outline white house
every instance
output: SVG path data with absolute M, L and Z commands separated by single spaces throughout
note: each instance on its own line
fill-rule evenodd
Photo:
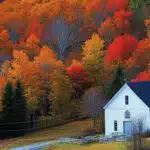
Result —
M 145 130 L 149 130 L 150 128 L 150 81 L 146 81 L 148 82 L 140 82 L 126 83 L 112 98 L 105 106 L 104 108 L 105 112 L 105 134 L 108 135 L 117 132 L 121 133 L 130 134 L 132 133 L 132 126 L 134 121 L 142 119 L 142 120 L 144 124 L 144 128 Z

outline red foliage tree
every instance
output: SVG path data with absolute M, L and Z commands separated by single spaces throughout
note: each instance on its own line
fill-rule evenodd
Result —
M 108 51 L 106 56 L 106 60 L 105 60 L 107 64 L 108 64 L 114 61 L 123 61 L 127 59 L 128 59 L 132 52 L 134 52 L 136 48 L 138 43 L 135 37 L 131 36 L 132 35 L 125 34 L 125 35 L 117 37 L 113 42 L 113 43 L 110 44 L 108 48 Z
M 27 26 L 25 34 L 25 37 L 27 37 L 31 35 L 31 34 L 35 34 L 33 35 L 37 36 L 38 39 L 42 34 L 43 32 L 43 28 L 42 24 L 40 24 L 38 20 L 35 18 L 31 18 L 28 23 Z
M 131 80 L 131 82 L 135 82 L 144 81 L 149 81 L 150 79 L 150 74 L 148 72 L 144 71 L 145 72 L 140 72 L 137 76 L 137 77 Z
M 144 39 L 140 41 L 139 42 L 137 48 L 133 53 L 131 57 L 126 62 L 128 68 L 135 68 L 136 65 L 136 67 L 145 68 L 145 70 L 148 66 L 148 64 L 150 60 L 150 39 Z
M 75 93 L 75 97 L 80 97 L 81 93 L 82 95 L 83 90 L 87 88 L 90 84 L 91 86 L 92 80 L 90 80 L 87 76 L 86 70 L 85 70 L 84 66 L 80 63 L 76 61 L 73 61 L 73 62 L 70 67 L 67 68 L 67 71 L 69 76 L 72 81 L 73 88 L 74 88 L 76 92 Z
M 130 30 L 130 21 L 132 16 L 132 12 L 124 10 L 125 9 L 121 9 L 121 10 L 115 12 L 113 17 L 114 21 L 115 24 L 118 29 L 122 32 L 129 32 Z
M 128 1 L 130 0 L 108 0 L 107 5 L 107 6 L 106 10 L 110 12 L 113 12 L 114 10 L 118 10 L 127 8 L 128 4 Z

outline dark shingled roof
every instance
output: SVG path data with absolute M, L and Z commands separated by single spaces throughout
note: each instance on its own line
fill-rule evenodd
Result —
M 150 106 L 150 81 L 147 81 L 143 82 L 130 82 L 126 84 L 138 95 L 138 96 L 149 108 Z

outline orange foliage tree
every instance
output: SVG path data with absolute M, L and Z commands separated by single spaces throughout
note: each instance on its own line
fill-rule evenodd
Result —
M 36 35 L 32 34 L 27 38 L 26 45 L 27 48 L 26 51 L 29 57 L 30 56 L 32 58 L 37 55 L 39 54 L 40 50 L 39 45 L 38 47 L 38 42 L 39 44 L 40 40 Z
M 102 23 L 100 29 L 99 27 L 98 32 L 102 38 L 103 37 L 106 41 L 107 45 L 111 42 L 112 42 L 112 40 L 116 37 L 117 33 L 116 27 L 114 23 L 112 18 L 108 17 L 109 18 L 105 18 L 107 19 Z
M 14 53 L 14 59 L 11 64 L 12 67 L 8 70 L 8 77 L 6 77 L 10 80 L 15 81 L 18 79 L 20 79 L 23 84 L 25 88 L 26 95 L 29 96 L 29 89 L 35 89 L 36 91 L 33 96 L 37 99 L 35 100 L 37 100 L 43 97 L 45 93 L 45 85 L 45 81 L 49 81 L 48 75 L 41 70 L 40 69 L 40 68 L 36 66 L 33 62 L 29 61 L 28 57 L 24 51 L 19 51 L 15 50 Z M 28 103 L 29 105 L 32 104 L 34 103 L 31 100 L 34 98 L 27 97 Z M 38 92 L 40 97 L 37 97 L 37 92 Z
M 51 73 L 49 72 L 51 72 L 55 69 L 62 68 L 64 67 L 62 61 L 58 60 L 57 59 L 56 55 L 55 54 L 52 49 L 51 50 L 48 46 L 43 46 L 40 50 L 40 52 L 39 56 L 35 57 L 34 60 L 35 65 L 40 68 L 45 72 Z
M 115 12 L 112 18 L 110 17 L 106 17 L 106 18 L 98 30 L 99 34 L 103 37 L 106 42 L 105 41 L 106 45 L 106 46 L 110 43 L 118 36 L 121 34 L 129 33 L 129 32 L 131 28 L 131 23 L 132 13 L 129 11 L 127 11 L 123 9 L 120 10 Z
M 115 25 L 116 25 L 117 29 L 119 29 L 121 33 L 128 32 L 130 31 L 130 25 L 131 27 L 130 23 L 131 25 L 130 21 L 131 22 L 132 13 L 130 11 L 126 11 L 122 9 L 123 10 L 120 10 L 116 12 L 115 12 L 113 17 Z
M 116 11 L 122 9 L 126 9 L 128 6 L 129 0 L 121 0 L 123 1 L 117 0 L 108 0 L 107 3 L 107 5 L 106 10 L 110 12 Z
M 10 54 L 10 56 L 13 50 L 13 46 L 14 46 L 12 41 L 10 40 L 10 36 L 8 32 L 4 27 L 3 30 L 0 30 L 0 50 L 3 51 L 1 50 L 5 51 L 6 54 Z
M 150 61 L 150 40 L 148 39 L 144 39 L 140 41 L 139 42 L 137 48 L 133 53 L 131 57 L 126 62 L 128 68 L 133 68 L 138 67 L 147 69 L 148 65 Z

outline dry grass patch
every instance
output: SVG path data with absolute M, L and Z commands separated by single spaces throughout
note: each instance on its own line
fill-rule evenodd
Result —
M 22 137 L 9 139 L 1 140 L 0 141 L 0 150 L 7 150 L 11 147 L 14 147 L 28 144 L 38 142 L 51 140 L 55 139 L 59 139 L 60 137 L 81 135 L 86 131 L 91 128 L 92 128 L 93 124 L 92 120 L 88 119 L 81 121 L 77 121 L 60 126 L 47 129 L 35 132 L 35 133 L 28 134 Z
M 81 145 L 69 144 L 59 144 L 55 146 L 51 147 L 53 148 L 47 148 L 43 150 L 125 150 L 124 147 L 125 146 L 121 143 L 117 143 L 103 144 L 96 143 L 96 144 Z

